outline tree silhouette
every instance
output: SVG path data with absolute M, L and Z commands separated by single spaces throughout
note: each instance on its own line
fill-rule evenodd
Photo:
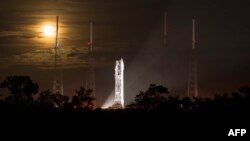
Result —
M 66 104 L 68 103 L 69 98 L 70 97 L 59 94 L 52 94 L 51 96 L 52 102 L 53 100 L 54 107 L 62 107 Z
M 52 96 L 52 94 L 50 90 L 44 90 L 46 91 L 42 91 L 39 95 L 36 101 L 37 102 L 39 106 L 43 106 L 49 108 L 53 108 L 54 106 Z
M 135 103 L 128 105 L 128 108 L 133 108 L 146 110 L 148 111 L 153 110 L 159 108 L 167 101 L 166 96 L 169 92 L 168 93 L 168 89 L 162 86 L 158 86 L 154 84 L 150 84 L 149 89 L 145 92 L 140 91 L 140 93 L 139 94 L 135 96 Z
M 191 97 L 184 97 L 181 101 L 181 106 L 182 110 L 188 111 L 193 109 L 194 105 L 195 105 L 194 102 L 193 102 Z
M 65 106 L 65 104 L 68 104 L 69 97 L 67 96 L 66 96 L 59 94 L 54 94 L 49 90 L 45 90 L 40 93 L 38 99 L 37 97 L 37 102 L 39 106 L 42 106 L 48 108 L 53 108 L 57 107 L 56 108 L 60 107 L 60 108 Z
M 178 96 L 169 96 L 165 105 L 165 109 L 168 109 L 168 111 L 175 111 L 175 113 L 178 109 L 179 111 L 181 107 L 181 103 Z
M 239 92 L 245 96 L 248 96 L 249 98 L 250 94 L 250 87 L 248 86 L 243 86 L 245 87 L 241 87 L 239 90 Z
M 87 109 L 93 109 L 95 105 L 94 104 L 95 97 L 92 96 L 92 92 L 93 92 L 91 89 L 87 89 L 87 91 L 84 87 L 80 87 L 80 89 L 75 91 L 77 95 L 78 96 L 74 96 L 72 99 L 72 105 L 73 103 L 74 107 Z
M 19 103 L 28 105 L 32 103 L 33 103 L 33 95 L 37 94 L 39 88 L 38 84 L 33 82 L 30 78 L 29 76 L 8 76 L 0 85 L 1 88 L 7 88 L 10 92 L 10 96 L 6 98 L 6 102 L 7 101 L 11 103 Z

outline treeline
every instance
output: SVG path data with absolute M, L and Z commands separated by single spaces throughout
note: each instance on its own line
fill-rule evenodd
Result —
M 36 111 L 47 110 L 62 110 L 79 109 L 90 110 L 94 109 L 94 102 L 95 98 L 91 96 L 92 90 L 83 88 L 84 87 L 80 87 L 79 90 L 75 90 L 76 94 L 72 97 L 72 101 L 69 101 L 69 97 L 67 96 L 62 95 L 58 93 L 54 93 L 49 90 L 47 90 L 43 91 L 38 94 L 39 89 L 39 85 L 37 83 L 33 82 L 31 78 L 28 76 L 8 76 L 4 81 L 0 83 L 0 88 L 4 88 L 9 90 L 9 96 L 2 100 L 0 100 L 0 106 L 1 110 L 32 110 Z M 37 98 L 36 99 L 33 97 L 37 96 Z
M 181 98 L 177 96 L 172 96 L 166 87 L 160 86 L 154 84 L 150 84 L 149 89 L 144 92 L 139 92 L 135 97 L 134 102 L 126 106 L 126 108 L 122 110 L 115 110 L 119 112 L 125 111 L 148 112 L 153 112 L 157 111 L 162 112 L 172 112 L 176 113 L 191 112 L 233 112 L 248 111 L 250 106 L 250 87 L 246 86 L 241 88 L 236 92 L 228 93 L 221 95 L 217 95 L 212 99 L 207 98 L 203 99 L 198 97 L 187 97 Z M 99 108 L 96 108 L 95 101 L 95 97 L 92 97 L 92 90 L 81 87 L 75 91 L 75 95 L 73 96 L 71 101 L 69 101 L 69 97 L 46 90 L 38 93 L 39 89 L 39 85 L 33 81 L 29 76 L 8 76 L 5 80 L 0 83 L 0 87 L 3 89 L 8 89 L 9 95 L 4 99 L 0 100 L 0 111 L 21 111 L 25 110 L 38 111 L 104 111 Z M 113 111 L 111 107 L 107 111 Z M 38 97 L 35 99 L 34 97 Z

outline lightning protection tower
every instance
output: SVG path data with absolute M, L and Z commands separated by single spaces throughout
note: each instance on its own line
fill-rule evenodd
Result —
M 61 48 L 59 48 L 59 18 L 57 15 L 56 20 L 56 37 L 55 48 L 54 65 L 54 69 L 55 73 L 54 76 L 53 89 L 53 93 L 55 94 L 59 94 L 63 95 L 63 87 L 62 74 L 61 65 L 62 67 L 61 56 Z
M 190 62 L 189 67 L 188 85 L 188 91 L 187 96 L 190 97 L 198 97 L 198 90 L 197 73 L 197 51 L 195 35 L 195 19 L 193 19 L 192 22 L 192 46 Z
M 92 91 L 92 96 L 95 97 L 96 97 L 96 88 L 95 83 L 96 85 L 95 80 L 95 68 L 94 63 L 93 46 L 93 24 L 94 23 L 90 22 L 90 39 L 88 43 L 88 66 L 86 76 L 87 77 L 86 80 L 86 89 L 91 89 Z M 94 108 L 96 105 L 96 101 L 94 101 Z

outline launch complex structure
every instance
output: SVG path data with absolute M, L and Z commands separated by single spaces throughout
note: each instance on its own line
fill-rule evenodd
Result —
M 200 96 L 198 94 L 197 68 L 197 51 L 195 33 L 195 19 L 193 19 L 192 22 L 192 47 L 190 59 L 189 63 L 188 80 L 188 87 L 187 96 L 191 98 Z M 61 48 L 59 45 L 59 18 L 57 15 L 56 20 L 56 31 L 55 46 L 54 67 L 54 72 L 55 72 L 53 84 L 53 93 L 55 94 L 59 94 L 63 95 L 63 90 L 62 69 L 61 52 Z M 119 59 L 121 60 L 116 60 L 115 71 L 115 96 L 112 107 L 113 108 L 115 109 L 124 108 L 124 64 L 123 59 Z M 90 39 L 88 43 L 88 64 L 86 80 L 86 89 L 91 89 L 92 91 L 92 96 L 96 98 L 96 93 L 95 72 L 94 60 L 93 51 L 93 24 L 94 23 L 90 22 Z M 167 14 L 165 11 L 164 16 L 163 37 L 163 43 L 164 47 L 168 47 L 168 43 L 167 38 L 168 38 L 167 23 Z M 95 102 L 95 107 L 96 105 L 96 100 Z
M 199 96 L 198 91 L 198 83 L 197 64 L 197 50 L 195 33 L 196 29 L 195 23 L 195 19 L 192 19 L 192 46 L 190 55 L 189 59 L 188 78 L 188 85 L 187 96 L 191 98 L 192 99 Z M 116 61 L 115 70 L 115 96 L 114 101 L 112 107 L 114 109 L 124 108 L 124 71 L 124 66 L 123 59 Z M 163 28 L 163 45 L 166 49 L 169 46 L 168 41 L 168 33 L 167 16 L 167 12 L 164 13 Z

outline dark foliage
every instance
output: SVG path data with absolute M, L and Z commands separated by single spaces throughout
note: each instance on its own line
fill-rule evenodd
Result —
M 6 102 L 10 103 L 19 104 L 23 104 L 28 105 L 32 104 L 34 100 L 33 97 L 36 93 L 37 94 L 39 88 L 38 84 L 33 82 L 30 78 L 29 76 L 8 76 L 0 85 L 1 88 L 6 88 L 9 90 L 10 94 L 10 96 L 6 98 Z
M 87 89 L 87 91 L 84 87 L 80 87 L 80 89 L 75 91 L 77 95 L 75 96 L 73 96 L 72 101 L 72 105 L 76 108 L 92 109 L 95 107 L 94 100 L 95 102 L 95 97 L 92 96 L 92 91 L 91 89 Z
M 150 84 L 148 90 L 144 92 L 141 91 L 135 98 L 134 102 L 126 106 L 122 111 L 151 112 L 186 113 L 209 113 L 213 112 L 220 113 L 241 112 L 248 111 L 250 106 L 250 87 L 246 86 L 239 89 L 239 91 L 228 94 L 220 95 L 215 95 L 214 99 L 203 98 L 197 97 L 187 97 L 181 98 L 170 95 L 168 89 L 165 87 L 153 84 Z M 96 108 L 95 101 L 95 97 L 92 96 L 92 90 L 81 87 L 75 91 L 76 95 L 72 97 L 71 103 L 68 96 L 64 96 L 60 94 L 54 94 L 49 90 L 42 91 L 38 96 L 36 100 L 32 97 L 37 93 L 39 88 L 38 84 L 33 82 L 28 76 L 9 76 L 0 84 L 1 88 L 7 88 L 10 92 L 8 97 L 4 100 L 0 100 L 0 109 L 5 110 L 3 111 L 13 110 L 15 111 L 30 110 L 39 112 L 39 110 L 52 111 L 96 111 L 101 111 L 101 109 Z
M 162 106 L 163 106 L 166 101 L 166 94 L 170 93 L 166 90 L 168 89 L 162 86 L 159 86 L 152 84 L 151 83 L 149 88 L 146 92 L 142 92 L 142 90 L 138 95 L 137 94 L 135 98 L 135 102 L 127 106 L 130 108 L 132 108 L 144 110 L 148 111 L 160 108 Z

